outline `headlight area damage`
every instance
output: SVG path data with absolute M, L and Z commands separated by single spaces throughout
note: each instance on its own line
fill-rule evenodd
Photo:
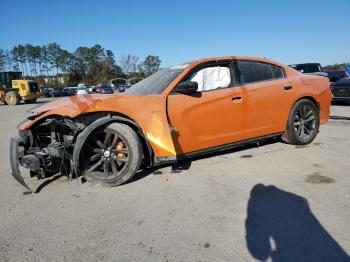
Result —
M 72 163 L 74 146 L 77 135 L 86 127 L 81 123 L 76 123 L 71 119 L 58 116 L 52 116 L 35 125 L 28 130 L 19 132 L 19 135 L 11 139 L 10 152 L 10 159 L 12 170 L 12 174 L 15 179 L 29 190 L 35 193 L 35 189 L 30 187 L 26 182 L 26 179 L 22 176 L 19 166 L 29 169 L 29 177 L 40 180 L 51 176 L 58 173 L 68 175 L 72 178 L 74 172 Z
M 140 167 L 150 167 L 154 162 L 154 156 L 151 146 L 146 140 L 139 126 L 132 120 L 123 116 L 101 112 L 90 114 L 82 114 L 75 118 L 71 118 L 67 116 L 51 115 L 39 121 L 24 131 L 20 128 L 19 135 L 11 139 L 10 156 L 13 177 L 31 192 L 37 193 L 45 182 L 39 184 L 39 180 L 52 177 L 59 174 L 67 176 L 71 179 L 83 176 L 88 180 L 97 182 L 102 181 L 105 185 L 114 186 L 124 183 L 133 176 Z

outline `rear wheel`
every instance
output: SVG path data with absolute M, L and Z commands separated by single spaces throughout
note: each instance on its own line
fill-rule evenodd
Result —
M 118 123 L 112 123 L 103 129 L 95 130 L 86 141 L 84 145 L 85 153 L 83 157 L 84 175 L 88 180 L 96 182 L 97 181 L 109 186 L 116 186 L 121 184 L 132 178 L 137 171 L 139 170 L 142 159 L 142 145 L 136 133 L 129 126 Z
M 5 99 L 5 103 L 9 105 L 17 105 L 19 104 L 21 99 L 20 95 L 16 92 L 15 91 L 11 91 L 7 93 L 6 92 Z
M 311 143 L 317 135 L 319 128 L 320 121 L 319 116 L 319 111 L 316 105 L 312 101 L 305 99 L 301 99 L 295 103 L 290 113 L 288 121 L 286 130 L 282 137 L 282 140 L 288 143 L 298 145 L 305 145 Z

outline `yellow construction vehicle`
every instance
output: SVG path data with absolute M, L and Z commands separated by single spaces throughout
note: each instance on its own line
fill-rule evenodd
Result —
M 37 82 L 30 80 L 23 80 L 21 72 L 0 72 L 0 101 L 6 104 L 11 105 L 18 105 L 22 100 L 26 103 L 35 103 L 37 98 L 42 95 L 39 89 Z

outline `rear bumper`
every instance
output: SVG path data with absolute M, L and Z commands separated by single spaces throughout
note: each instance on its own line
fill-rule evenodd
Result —
M 22 185 L 30 191 L 33 192 L 30 188 L 25 182 L 20 171 L 19 166 L 19 153 L 21 146 L 22 143 L 23 145 L 23 140 L 19 137 L 12 137 L 10 143 L 10 161 L 12 172 L 12 176 Z

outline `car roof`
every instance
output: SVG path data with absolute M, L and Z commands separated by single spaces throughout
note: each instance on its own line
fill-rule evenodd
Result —
M 302 63 L 298 64 L 293 64 L 287 65 L 291 67 L 303 66 L 314 65 L 318 65 L 322 67 L 320 63 Z
M 264 57 L 246 56 L 224 56 L 222 57 L 212 57 L 195 60 L 191 61 L 192 62 L 182 63 L 183 64 L 198 64 L 206 62 L 216 61 L 225 60 L 234 60 L 232 59 L 241 60 L 250 60 L 268 63 L 277 64 L 275 65 L 286 66 L 274 60 Z

